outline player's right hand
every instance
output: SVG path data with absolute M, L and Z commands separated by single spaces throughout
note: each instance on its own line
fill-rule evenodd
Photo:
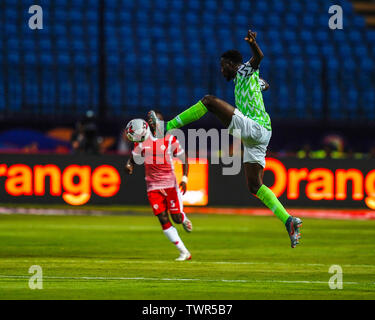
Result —
M 248 30 L 248 33 L 244 40 L 250 44 L 255 43 L 256 41 L 257 33 L 252 31 L 253 30 Z
M 126 164 L 125 168 L 125 172 L 130 175 L 133 173 L 134 168 L 133 164 L 129 162 L 129 163 Z

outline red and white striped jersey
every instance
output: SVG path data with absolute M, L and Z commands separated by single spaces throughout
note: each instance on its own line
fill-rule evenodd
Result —
M 152 136 L 144 142 L 134 144 L 134 148 L 132 152 L 134 157 L 144 157 L 145 171 L 145 178 L 147 187 L 147 191 L 170 188 L 175 187 L 177 183 L 174 171 L 173 158 L 185 153 L 176 137 L 172 135 L 167 134 L 164 138 L 158 139 Z

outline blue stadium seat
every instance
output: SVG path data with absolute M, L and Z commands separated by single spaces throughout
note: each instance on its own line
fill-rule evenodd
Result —
M 184 100 L 187 104 L 188 105 L 192 103 L 192 100 L 190 94 L 189 96 L 188 88 L 185 86 L 178 86 L 176 92 L 176 96 L 178 97 L 178 101 L 175 102 L 177 102 L 179 107 L 183 107 L 187 105 L 184 105 Z
M 297 43 L 294 44 L 286 46 L 288 54 L 295 57 L 300 56 L 301 56 L 303 51 L 301 46 Z
M 17 10 L 14 6 L 10 5 L 9 5 L 5 7 L 5 21 L 16 21 L 18 14 Z
M 81 38 L 86 34 L 87 30 L 84 29 L 82 25 L 72 25 L 70 28 L 70 35 L 75 38 Z
M 141 98 L 139 102 L 141 105 L 148 106 L 152 105 L 154 103 L 156 96 L 156 88 L 151 84 L 143 84 L 141 90 Z
M 325 44 L 329 42 L 330 40 L 329 33 L 327 31 L 319 30 L 320 31 L 316 32 L 315 36 L 318 43 L 319 42 L 321 44 Z
M 242 13 L 242 14 L 246 14 L 246 15 L 250 13 L 252 9 L 252 3 L 249 1 L 240 1 L 239 4 L 238 11 Z
M 67 33 L 68 35 L 68 30 L 66 25 L 58 23 L 56 23 L 53 25 L 54 29 L 53 33 L 55 34 L 57 39 L 60 39 L 62 37 L 66 37 Z
M 8 58 L 8 63 L 12 65 L 13 65 L 17 64 L 16 65 L 20 64 L 20 54 L 16 51 L 12 51 L 14 52 L 9 52 L 8 55 L 7 60 Z
M 351 24 L 352 27 L 359 28 L 364 28 L 365 26 L 365 21 L 363 17 L 359 16 L 355 16 Z
M 59 95 L 59 103 L 64 106 L 72 105 L 73 103 L 72 96 L 73 98 L 73 85 L 70 81 L 68 77 L 65 78 L 66 81 L 59 83 L 58 93 Z
M 56 91 L 55 84 L 52 80 L 52 76 L 48 82 L 47 78 L 48 79 L 44 74 L 43 76 L 43 80 L 44 80 L 41 87 L 42 105 L 43 111 L 41 111 L 45 114 L 54 114 L 54 110 L 49 106 L 54 104 L 56 100 Z
M 315 28 L 316 22 L 315 17 L 313 15 L 307 14 L 309 15 L 305 15 L 302 20 L 302 25 L 305 27 L 303 28 L 313 29 Z
M 349 40 L 354 44 L 361 43 L 363 43 L 363 38 L 362 33 L 356 30 L 353 30 L 349 32 L 348 35 Z
M 374 114 L 374 90 L 375 38 L 375 32 L 366 28 L 363 17 L 357 14 L 349 0 L 338 0 L 334 3 L 344 7 L 344 31 L 328 29 L 328 9 L 326 0 L 266 0 L 262 1 L 196 0 L 185 1 L 177 0 L 144 0 L 130 1 L 106 0 L 104 12 L 105 59 L 109 112 L 117 115 L 141 113 L 150 106 L 158 106 L 167 113 L 186 106 L 198 99 L 210 89 L 225 100 L 233 102 L 233 86 L 222 84 L 218 61 L 221 53 L 229 49 L 239 49 L 247 60 L 251 52 L 243 39 L 249 27 L 258 31 L 258 41 L 265 55 L 260 74 L 272 82 L 272 89 L 264 96 L 274 115 L 282 118 L 295 115 L 299 118 L 322 115 L 321 109 L 323 104 L 322 85 L 330 86 L 327 97 L 330 116 L 339 119 L 356 112 L 355 108 Z M 26 21 L 29 16 L 27 10 L 20 11 L 17 2 L 13 0 L 4 0 L 3 18 L 8 22 L 3 26 L 7 38 L 0 39 L 0 59 L 16 71 L 27 66 L 27 80 L 31 82 L 30 69 L 44 70 L 42 88 L 33 82 L 24 89 L 32 96 L 27 102 L 43 112 L 53 111 L 54 97 L 59 96 L 62 111 L 83 112 L 90 102 L 98 103 L 98 80 L 100 48 L 99 1 L 94 1 L 87 6 L 87 0 L 70 1 L 56 0 L 45 3 L 45 30 L 38 32 L 20 26 L 18 21 Z M 0 84 L 12 80 L 9 92 L 12 96 L 10 108 L 20 108 L 22 97 L 22 78 L 18 75 L 6 80 L 4 74 L 0 74 Z M 56 70 L 57 81 L 53 81 L 54 74 L 50 70 Z M 362 84 L 353 83 L 353 76 Z M 0 96 L 0 109 L 4 108 L 3 103 Z M 321 84 L 324 75 L 326 83 Z
M 290 12 L 297 13 L 298 13 L 302 12 L 303 8 L 302 3 L 298 1 L 294 1 L 287 3 L 289 4 L 289 8 Z
M 57 55 L 57 61 L 58 65 L 67 66 L 71 64 L 70 56 L 67 54 L 60 52 Z
M 285 24 L 285 26 L 289 28 L 290 29 L 295 28 L 297 27 L 299 23 L 298 18 L 295 14 L 288 13 L 284 18 Z
M 332 44 L 328 43 L 326 44 L 324 44 L 321 48 L 322 55 L 325 57 L 332 57 L 334 56 L 336 51 Z
M 169 48 L 167 43 L 163 41 L 160 41 L 155 44 L 155 50 L 160 54 L 164 54 L 169 52 Z
M 155 64 L 159 65 L 160 67 L 164 69 L 165 68 L 170 64 L 170 60 L 168 56 L 169 55 L 161 54 L 159 55 L 158 56 L 156 60 L 155 58 Z
M 202 2 L 202 12 L 216 12 L 218 7 L 218 2 L 215 0 L 207 0 Z
M 363 58 L 365 59 L 361 59 L 359 63 L 360 65 L 360 70 L 363 71 L 370 71 L 370 72 L 374 70 L 375 64 L 373 59 L 367 58 Z
M 235 21 L 239 29 L 240 28 L 244 28 L 244 30 L 249 27 L 249 23 L 250 23 L 248 16 L 244 15 L 237 14 L 234 18 L 235 18 Z M 227 21 L 230 21 L 228 18 Z
M 85 17 L 86 21 L 90 24 L 97 24 L 99 18 L 98 14 L 98 10 L 99 9 L 95 8 L 92 10 L 88 9 L 86 12 Z M 126 2 L 128 2 L 127 0 Z
M 201 22 L 199 18 L 198 13 L 192 12 L 185 14 L 185 22 L 189 27 L 200 24 Z
M 223 1 L 222 4 L 222 11 L 225 12 L 235 13 L 237 14 L 235 6 L 235 1 Z
M 367 58 L 369 56 L 369 52 L 367 48 L 361 44 L 362 45 L 357 44 L 359 45 L 354 48 L 353 49 L 354 54 L 358 57 L 361 57 L 363 59 Z
M 276 13 L 272 13 L 267 16 L 266 17 L 267 21 L 267 25 L 271 28 L 278 28 L 282 23 L 281 16 Z
M 114 67 L 119 65 L 120 63 L 120 56 L 117 54 L 114 53 L 110 54 L 107 58 L 108 66 L 113 67 L 114 65 Z
M 312 44 L 307 44 L 307 46 L 305 48 L 305 52 L 309 57 L 310 55 L 310 58 L 318 56 L 320 54 L 320 50 L 319 49 L 316 45 Z
M 81 53 L 76 53 L 74 56 L 73 61 L 75 65 L 82 66 L 86 66 L 89 62 L 86 55 L 85 55 Z
M 43 39 L 39 42 L 39 46 L 42 51 L 47 52 L 45 51 L 50 52 L 52 48 L 52 44 L 50 40 L 48 39 Z
M 154 3 L 154 9 L 159 10 L 165 11 L 167 10 L 169 5 L 169 1 L 167 0 L 159 0 L 155 2 Z
M 42 65 L 44 66 L 51 65 L 53 62 L 53 58 L 51 54 L 44 52 L 42 52 L 39 57 L 40 60 L 39 60 Z
M 177 40 L 171 44 L 170 47 L 169 46 L 171 52 L 177 55 L 182 55 L 184 52 L 184 46 L 182 42 L 178 40 Z M 177 60 L 179 59 L 177 56 Z
M 73 24 L 78 23 L 79 23 L 84 20 L 84 18 L 83 11 L 78 9 L 73 9 L 69 11 L 64 14 L 68 15 L 68 21 Z

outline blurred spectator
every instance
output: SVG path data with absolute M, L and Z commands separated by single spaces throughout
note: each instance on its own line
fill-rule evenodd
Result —
M 121 137 L 118 141 L 117 152 L 120 154 L 129 154 L 131 150 L 131 143 L 127 141 Z
M 371 159 L 375 159 L 375 146 L 373 146 L 373 148 L 372 146 L 368 155 L 368 158 Z
M 32 143 L 24 147 L 23 150 L 26 153 L 38 153 L 39 151 L 39 146 L 37 142 L 32 142 Z
M 310 144 L 305 144 L 302 149 L 297 152 L 297 157 L 301 159 L 308 158 L 312 158 L 312 152 Z
M 364 158 L 364 154 L 359 152 L 356 152 L 352 149 L 354 148 L 349 148 L 346 152 L 345 154 L 345 158 L 350 159 L 362 159 Z
M 75 153 L 79 152 L 80 148 L 83 143 L 84 138 L 83 127 L 82 123 L 79 120 L 75 125 L 75 129 L 72 134 L 71 141 L 73 152 Z
M 310 157 L 310 158 L 315 159 L 341 159 L 345 157 L 345 155 L 343 152 L 336 150 L 336 146 L 331 143 L 327 143 L 323 145 L 323 148 L 315 151 L 309 151 Z
M 81 121 L 76 123 L 76 128 L 72 135 L 71 143 L 74 153 L 99 154 L 100 152 L 100 145 L 102 141 L 102 137 L 99 137 L 96 123 L 95 114 L 93 111 L 90 110 L 86 112 L 85 118 Z

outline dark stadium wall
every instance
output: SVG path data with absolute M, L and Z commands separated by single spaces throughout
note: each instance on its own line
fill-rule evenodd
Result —
M 264 178 L 264 183 L 269 186 L 284 204 L 289 207 L 300 208 L 369 208 L 375 210 L 375 162 L 370 160 L 328 159 L 303 159 L 289 158 L 277 160 L 272 158 L 268 158 Z M 263 206 L 257 198 L 248 192 L 243 172 L 236 176 L 223 176 L 221 166 L 211 164 L 210 168 L 209 193 L 209 204 L 217 206 L 229 206 L 254 207 Z M 221 186 L 214 188 L 211 186 Z
M 86 204 L 145 204 L 146 199 L 145 182 L 143 175 L 143 168 L 139 167 L 135 169 L 134 175 L 130 176 L 124 173 L 124 165 L 127 158 L 120 156 L 115 156 L 45 155 L 2 155 L 0 163 L 0 203 L 41 203 L 62 204 L 66 203 L 78 205 Z
M 87 204 L 114 205 L 148 205 L 143 166 L 137 166 L 131 176 L 124 173 L 126 157 L 113 155 L 99 156 L 57 155 L 15 155 L 2 155 L 0 163 L 0 203 L 31 203 L 83 205 Z M 375 209 L 375 162 L 368 160 L 302 160 L 293 158 L 281 159 L 268 158 L 264 178 L 266 183 L 287 207 L 317 208 L 318 207 Z M 231 176 L 222 175 L 222 165 L 205 165 L 208 172 L 208 206 L 247 207 L 262 207 L 261 202 L 248 192 L 243 173 Z M 202 175 L 192 173 L 189 182 L 191 187 L 194 180 L 203 180 Z

